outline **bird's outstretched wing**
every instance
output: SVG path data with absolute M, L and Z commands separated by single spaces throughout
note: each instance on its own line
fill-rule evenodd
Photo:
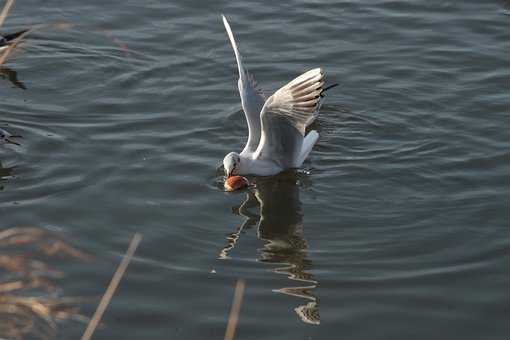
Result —
M 238 87 L 241 99 L 242 106 L 245 113 L 248 126 L 249 134 L 247 143 L 242 153 L 253 153 L 256 149 L 259 143 L 261 133 L 260 120 L 260 113 L 264 104 L 265 99 L 260 91 L 254 78 L 244 67 L 242 63 L 242 59 L 240 54 L 233 34 L 229 24 L 225 16 L 222 15 L 224 25 L 235 54 L 239 73 Z
M 324 74 L 321 68 L 316 68 L 301 75 L 275 92 L 265 103 L 260 115 L 261 127 L 261 139 L 253 158 L 272 161 L 284 168 L 299 166 L 298 161 L 301 150 L 306 127 L 316 114 L 319 106 L 324 83 Z
M 20 31 L 13 33 L 8 34 L 1 36 L 0 37 L 0 51 L 5 49 L 15 42 L 17 38 L 18 38 L 25 35 L 29 30 L 27 29 L 25 30 Z

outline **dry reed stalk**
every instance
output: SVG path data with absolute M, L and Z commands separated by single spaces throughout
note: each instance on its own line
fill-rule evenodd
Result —
M 3 23 L 8 15 L 9 12 L 14 2 L 14 0 L 7 0 L 1 13 L 0 14 L 0 28 L 3 24 Z
M 100 321 L 116 289 L 126 270 L 128 265 L 138 246 L 142 238 L 141 234 L 136 233 L 133 237 L 130 243 L 129 247 L 124 256 L 113 276 L 111 281 L 98 306 L 83 335 L 81 340 L 87 340 L 91 339 L 92 335 Z
M 234 338 L 237 325 L 239 317 L 241 305 L 243 297 L 245 286 L 245 280 L 238 280 L 235 287 L 234 298 L 229 317 L 225 334 L 224 340 L 233 340 Z

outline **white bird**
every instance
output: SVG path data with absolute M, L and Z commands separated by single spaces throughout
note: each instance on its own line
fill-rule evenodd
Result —
M 248 125 L 248 139 L 246 145 L 241 153 L 231 152 L 224 157 L 223 164 L 226 176 L 248 174 L 262 176 L 274 175 L 284 170 L 292 168 L 299 168 L 310 153 L 319 136 L 318 132 L 314 130 L 305 135 L 306 127 L 314 121 L 318 113 L 323 92 L 337 84 L 324 88 L 324 71 L 320 68 L 315 68 L 299 76 L 278 90 L 266 100 L 258 88 L 255 79 L 243 66 L 241 56 L 229 24 L 226 18 L 222 14 L 223 22 L 235 54 L 239 73 L 238 87 L 242 105 Z
M 19 146 L 20 144 L 14 140 L 12 139 L 15 138 L 22 138 L 22 136 L 18 135 L 13 135 L 6 131 L 2 129 L 0 129 L 0 145 L 3 144 L 14 144 Z

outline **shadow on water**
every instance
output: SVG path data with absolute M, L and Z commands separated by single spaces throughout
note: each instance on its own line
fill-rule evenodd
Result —
M 18 77 L 17 72 L 9 68 L 2 66 L 0 68 L 0 77 L 3 79 L 8 81 L 15 87 L 25 90 L 27 89 L 23 82 L 18 79 Z
M 304 237 L 303 224 L 303 213 L 299 196 L 299 189 L 298 182 L 302 181 L 299 174 L 292 172 L 285 172 L 277 176 L 265 178 L 258 178 L 254 180 L 255 187 L 248 192 L 245 201 L 239 206 L 233 208 L 234 213 L 244 216 L 246 220 L 236 231 L 227 237 L 227 244 L 221 251 L 219 256 L 222 260 L 229 258 L 229 251 L 234 248 L 242 233 L 255 226 L 258 238 L 265 242 L 258 261 L 278 266 L 272 270 L 273 273 L 286 275 L 295 285 L 275 289 L 274 292 L 301 298 L 310 301 L 305 304 L 293 308 L 303 322 L 311 324 L 320 324 L 320 319 L 318 305 L 318 299 L 312 292 L 318 283 L 309 271 L 312 267 L 312 263 L 308 256 L 308 244 Z M 258 209 L 258 212 L 252 211 Z
M 13 171 L 14 167 L 3 167 L 3 166 L 0 160 L 0 179 L 5 179 L 3 178 L 9 177 L 13 175 Z
M 510 0 L 499 0 L 499 2 L 503 8 L 504 7 L 506 9 L 510 9 Z
M 0 190 L 3 190 L 4 188 L 2 181 L 3 182 L 8 178 L 13 176 L 13 173 L 14 167 L 3 167 L 1 160 L 0 162 Z

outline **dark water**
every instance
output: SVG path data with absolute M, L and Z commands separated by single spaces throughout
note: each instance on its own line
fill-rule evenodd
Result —
M 107 312 L 95 339 L 222 339 L 236 279 L 244 278 L 247 282 L 237 339 L 509 339 L 510 332 L 510 154 L 508 150 L 510 135 L 510 3 L 506 1 L 306 1 L 245 3 L 241 2 L 92 1 L 40 2 L 31 0 L 16 3 L 3 30 L 38 24 L 58 24 L 33 34 L 21 54 L 7 64 L 27 90 L 17 87 L 0 74 L 1 127 L 24 136 L 22 147 L 1 146 L 0 210 L 1 226 L 33 225 L 61 232 L 74 241 L 75 246 L 96 256 L 94 265 L 60 264 L 62 295 L 100 296 L 135 231 L 145 237 Z M 237 79 L 233 54 L 220 19 L 220 12 L 228 16 L 246 62 L 268 94 L 302 72 L 320 65 L 340 87 L 330 91 L 316 126 L 322 136 L 301 172 L 258 181 L 257 189 L 231 194 L 222 192 L 218 168 L 225 153 L 242 148 L 246 132 L 235 83 Z M 59 326 L 59 338 L 77 338 L 85 329 L 82 322 L 67 321 Z M 85 314 L 92 314 L 95 304 L 84 306 Z

